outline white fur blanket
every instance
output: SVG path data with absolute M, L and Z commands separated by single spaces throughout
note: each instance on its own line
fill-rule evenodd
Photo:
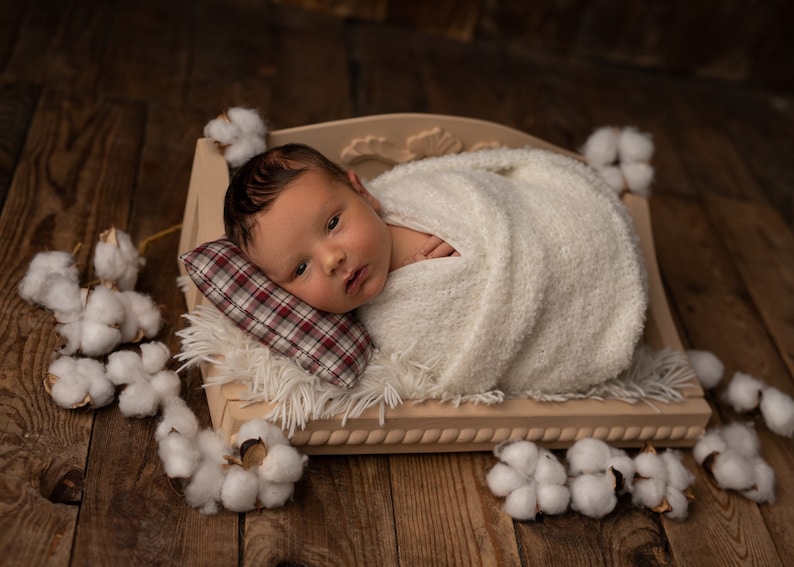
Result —
M 498 149 L 434 158 L 399 166 L 368 183 L 368 187 L 382 203 L 386 221 L 437 235 L 452 245 L 462 256 L 418 262 L 392 272 L 382 294 L 356 312 L 380 349 L 399 352 L 418 362 L 432 364 L 438 385 L 449 394 L 470 395 L 499 390 L 511 396 L 581 392 L 612 379 L 629 366 L 644 325 L 647 298 L 644 268 L 628 213 L 612 190 L 590 169 L 573 159 L 545 151 L 526 149 Z

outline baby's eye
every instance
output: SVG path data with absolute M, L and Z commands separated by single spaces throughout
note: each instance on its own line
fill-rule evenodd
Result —
M 332 230 L 338 225 L 339 221 L 339 216 L 337 215 L 332 217 L 329 221 L 328 226 L 328 230 L 330 231 Z
M 301 262 L 303 263 L 299 264 L 295 271 L 295 276 L 300 276 L 304 274 L 307 268 L 308 267 L 306 262 Z

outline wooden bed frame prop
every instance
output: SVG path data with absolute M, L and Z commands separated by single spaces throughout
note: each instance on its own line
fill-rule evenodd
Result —
M 540 402 L 529 400 L 508 400 L 493 406 L 466 404 L 459 406 L 433 401 L 414 403 L 410 401 L 385 412 L 385 424 L 380 424 L 378 408 L 369 408 L 360 417 L 348 419 L 343 428 L 340 419 L 314 420 L 292 437 L 291 442 L 307 454 L 417 453 L 490 450 L 504 440 L 520 438 L 538 442 L 549 448 L 565 448 L 578 439 L 590 436 L 600 438 L 616 446 L 637 447 L 649 442 L 657 446 L 693 446 L 705 428 L 712 412 L 698 383 L 694 381 L 684 391 L 685 400 L 676 403 L 573 400 L 562 402 Z M 557 151 L 578 159 L 582 157 L 512 128 L 480 120 L 431 114 L 389 114 L 349 119 L 269 132 L 268 147 L 294 142 L 308 143 L 345 168 L 352 168 L 363 178 L 372 178 L 398 163 L 431 156 L 496 146 L 518 147 L 529 146 Z M 197 141 L 179 248 L 180 254 L 223 235 L 222 202 L 229 179 L 229 168 L 216 143 L 203 137 Z M 644 339 L 650 346 L 683 349 L 661 283 L 654 247 L 647 199 L 628 193 L 623 198 L 637 229 L 648 271 L 650 306 Z M 242 383 L 207 386 L 206 392 L 213 425 L 231 440 L 244 422 L 266 414 L 273 407 L 266 403 L 247 404 L 241 397 Z M 192 283 L 185 294 L 189 312 L 207 302 Z M 201 369 L 205 382 L 217 374 L 213 364 L 204 364 Z

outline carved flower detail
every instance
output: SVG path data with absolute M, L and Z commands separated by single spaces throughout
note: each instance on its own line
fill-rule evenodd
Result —
M 433 129 L 419 133 L 407 139 L 407 149 L 418 157 L 425 157 L 440 156 L 455 153 L 460 153 L 463 149 L 463 143 L 459 138 L 439 127 L 434 127 Z

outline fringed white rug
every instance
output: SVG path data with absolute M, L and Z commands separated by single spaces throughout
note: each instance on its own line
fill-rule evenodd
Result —
M 432 365 L 421 365 L 403 355 L 376 350 L 372 360 L 354 388 L 347 390 L 327 383 L 302 370 L 288 358 L 272 354 L 270 350 L 247 335 L 214 308 L 202 306 L 191 314 L 184 315 L 191 325 L 178 333 L 182 341 L 182 351 L 176 356 L 185 368 L 209 361 L 215 365 L 217 376 L 208 385 L 239 381 L 248 388 L 241 393 L 241 398 L 253 403 L 266 402 L 272 404 L 272 410 L 263 418 L 280 424 L 291 436 L 309 421 L 341 416 L 344 422 L 349 418 L 355 418 L 368 408 L 379 407 L 382 424 L 385 419 L 385 411 L 408 401 L 436 400 L 455 405 L 466 403 L 498 404 L 506 398 L 502 391 L 494 391 L 468 396 L 447 393 L 436 383 Z M 525 398 L 541 401 L 563 401 L 571 399 L 615 399 L 630 402 L 669 402 L 683 400 L 682 390 L 693 381 L 694 375 L 684 353 L 668 349 L 656 351 L 640 347 L 631 366 L 615 379 L 581 392 L 554 395 L 526 392 Z

